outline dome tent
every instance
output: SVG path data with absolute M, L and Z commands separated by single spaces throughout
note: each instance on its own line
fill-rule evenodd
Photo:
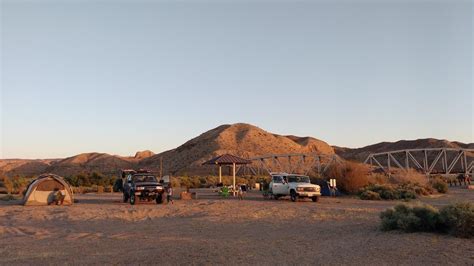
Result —
M 54 200 L 54 196 L 57 191 L 62 191 L 65 196 L 63 204 L 66 205 L 73 205 L 73 192 L 69 184 L 61 177 L 57 175 L 51 174 L 42 174 L 31 182 L 28 186 L 23 201 L 23 205 L 46 205 L 51 204 Z

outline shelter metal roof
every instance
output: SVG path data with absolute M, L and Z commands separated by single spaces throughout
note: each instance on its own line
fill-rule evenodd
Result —
M 243 164 L 248 164 L 252 163 L 252 161 L 242 158 L 232 155 L 228 154 L 224 154 L 224 155 L 219 156 L 212 159 L 202 164 L 205 165 L 227 165 L 238 164 L 242 165 Z

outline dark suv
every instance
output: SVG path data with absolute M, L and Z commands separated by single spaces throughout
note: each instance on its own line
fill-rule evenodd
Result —
M 121 170 L 121 180 L 117 180 L 115 187 L 115 190 L 122 191 L 123 193 L 123 203 L 130 202 L 131 206 L 136 203 L 137 199 L 143 201 L 150 201 L 155 200 L 157 204 L 161 204 L 164 191 L 163 185 L 159 182 L 155 175 L 151 174 L 149 171 L 139 170 L 141 171 L 129 170 Z

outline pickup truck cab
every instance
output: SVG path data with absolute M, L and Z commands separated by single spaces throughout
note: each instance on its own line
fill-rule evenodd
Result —
M 280 173 L 271 173 L 272 178 L 269 187 L 269 191 L 272 196 L 276 199 L 281 197 L 290 196 L 290 199 L 294 202 L 300 198 L 311 198 L 313 202 L 317 202 L 321 194 L 321 190 L 319 185 L 311 184 L 310 179 L 308 176 L 294 174 Z

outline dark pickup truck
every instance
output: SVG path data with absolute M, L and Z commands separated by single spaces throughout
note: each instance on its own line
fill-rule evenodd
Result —
M 121 179 L 117 180 L 114 186 L 114 191 L 123 191 L 123 203 L 129 202 L 133 206 L 138 200 L 143 201 L 150 201 L 155 200 L 157 204 L 161 204 L 163 200 L 164 187 L 153 174 L 148 171 L 141 170 L 137 171 L 133 170 L 122 170 L 120 174 Z

